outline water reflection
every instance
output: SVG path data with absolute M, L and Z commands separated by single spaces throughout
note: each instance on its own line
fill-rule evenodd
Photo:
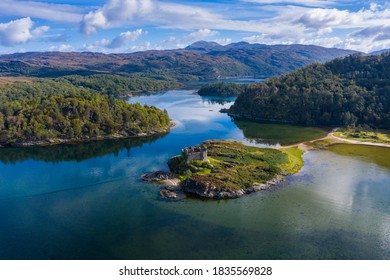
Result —
M 176 134 L 180 133 L 200 138 L 203 134 L 205 139 L 227 139 L 241 141 L 246 144 L 259 146 L 280 145 L 289 145 L 326 136 L 328 130 L 323 128 L 313 127 L 305 127 L 282 124 L 269 124 L 240 120 L 234 120 L 226 114 L 218 112 L 223 108 L 229 108 L 233 103 L 236 98 L 227 98 L 207 96 L 201 97 L 194 91 L 184 90 L 168 91 L 162 94 L 135 97 L 128 100 L 132 103 L 138 103 L 152 105 L 168 111 L 172 119 L 177 123 L 177 128 L 170 133 Z
M 250 121 L 235 119 L 234 122 L 241 131 L 249 143 L 262 144 L 266 144 L 274 146 L 286 145 L 290 145 L 314 139 L 325 137 L 328 132 L 328 130 L 324 128 L 314 127 L 306 127 L 291 125 L 284 124 L 266 123 L 262 123 Z
M 174 91 L 169 91 L 165 93 L 148 96 L 141 96 L 130 98 L 127 102 L 134 103 L 138 103 L 156 106 L 161 109 L 166 109 L 173 120 L 181 123 L 185 121 L 198 121 L 205 124 L 222 120 L 228 121 L 231 119 L 224 115 L 218 112 L 222 108 L 220 104 L 215 102 L 209 102 L 209 98 L 201 98 L 195 91 L 185 90 L 176 90 Z M 233 103 L 235 99 L 223 99 L 226 101 L 225 106 L 230 107 Z
M 166 134 L 162 135 L 156 135 L 148 137 L 135 138 L 112 140 L 107 140 L 84 142 L 72 144 L 55 145 L 51 146 L 41 147 L 8 148 L 0 148 L 0 161 L 6 164 L 14 164 L 20 161 L 24 161 L 29 159 L 38 160 L 46 162 L 69 162 L 74 161 L 79 162 L 94 158 L 101 157 L 109 154 L 118 155 L 124 148 L 130 156 L 130 150 L 135 147 L 140 147 L 147 143 L 152 143 L 166 136 Z
M 224 105 L 225 108 L 229 108 L 232 104 L 232 102 L 234 102 L 236 98 L 234 97 L 227 98 L 225 97 L 220 97 L 206 96 L 202 96 L 202 102 L 204 102 L 213 105 L 215 104 L 220 105 Z
M 329 146 L 329 150 L 340 155 L 348 157 L 354 157 L 363 159 L 368 162 L 371 162 L 386 168 L 390 168 L 390 149 L 385 147 L 372 146 L 362 145 L 353 145 L 341 144 L 337 144 L 330 147 Z

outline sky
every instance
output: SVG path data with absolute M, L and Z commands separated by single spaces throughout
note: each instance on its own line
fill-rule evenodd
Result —
M 192 0 L 188 1 L 174 0 L 98 0 L 94 1 L 58 0 L 0 0 L 0 54 L 34 51 L 85 51 L 109 53 L 120 53 L 141 51 L 153 49 L 157 50 L 182 48 L 198 40 L 213 41 L 224 45 L 234 42 L 245 41 L 250 43 L 273 44 L 308 44 L 369 52 L 390 48 L 390 1 L 312 0 L 226 0 L 206 1 Z

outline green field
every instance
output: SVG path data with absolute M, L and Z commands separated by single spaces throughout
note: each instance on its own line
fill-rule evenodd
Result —
M 350 139 L 358 141 L 368 142 L 381 143 L 390 143 L 390 132 L 389 130 L 369 131 L 353 130 L 349 129 L 341 129 L 334 133 L 334 135 L 341 138 Z

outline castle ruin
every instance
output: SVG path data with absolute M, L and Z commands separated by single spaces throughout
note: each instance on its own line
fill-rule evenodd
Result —
M 187 164 L 191 162 L 193 160 L 198 160 L 203 161 L 203 162 L 207 160 L 207 148 L 206 148 L 203 146 L 191 146 L 182 150 L 182 153 L 185 159 Z

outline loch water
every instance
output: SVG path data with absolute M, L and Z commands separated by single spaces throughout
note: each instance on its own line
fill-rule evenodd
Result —
M 336 145 L 329 150 L 311 151 L 304 154 L 305 166 L 298 174 L 292 176 L 272 190 L 251 194 L 235 200 L 207 200 L 191 197 L 175 202 L 161 199 L 159 195 L 160 185 L 142 182 L 139 177 L 144 173 L 160 170 L 168 170 L 166 163 L 170 157 L 180 153 L 182 148 L 210 139 L 228 139 L 241 141 L 249 145 L 270 146 L 288 145 L 325 136 L 326 129 L 274 124 L 264 124 L 232 119 L 218 110 L 231 106 L 234 99 L 199 96 L 191 90 L 176 90 L 163 93 L 129 98 L 130 103 L 138 102 L 167 109 L 176 126 L 169 134 L 152 137 L 103 141 L 45 147 L 17 148 L 0 148 L 0 259 L 390 259 L 390 149 L 364 146 Z

